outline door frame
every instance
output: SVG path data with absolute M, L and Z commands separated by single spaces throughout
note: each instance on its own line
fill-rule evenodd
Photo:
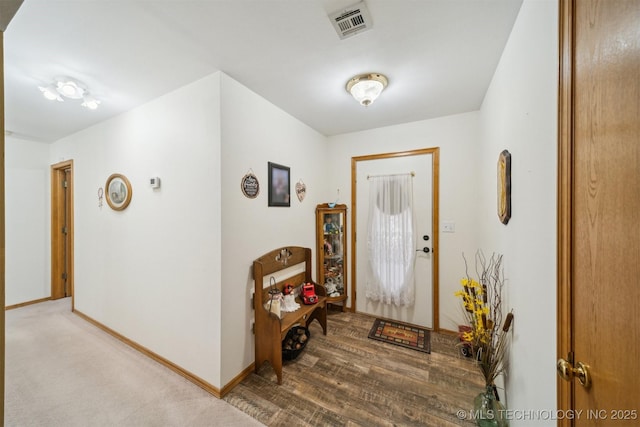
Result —
M 572 308 L 572 252 L 573 170 L 574 130 L 573 125 L 574 106 L 573 101 L 573 64 L 574 48 L 573 17 L 574 11 L 572 0 L 559 0 L 559 55 L 560 53 L 558 108 L 558 171 L 557 194 L 558 215 L 557 234 L 557 359 L 564 358 L 573 363 L 570 353 L 573 347 L 572 327 L 573 323 Z M 574 381 L 564 381 L 557 377 L 557 403 L 559 411 L 573 408 Z M 573 423 L 567 419 L 558 420 L 559 426 L 569 426 Z
M 357 156 L 352 157 L 351 162 L 351 261 L 351 304 L 350 311 L 355 312 L 356 307 L 357 285 L 357 278 L 356 274 L 357 268 L 356 238 L 357 222 L 357 165 L 359 161 L 377 160 L 420 155 L 432 155 L 432 232 L 433 236 L 432 247 L 432 293 L 433 331 L 437 332 L 440 330 L 439 321 L 439 150 L 439 146 L 430 148 L 388 153 Z
M 64 270 L 64 263 L 61 251 L 63 237 L 60 231 L 64 220 L 65 199 L 62 184 L 63 178 L 68 170 L 67 180 L 68 212 L 67 222 L 69 243 L 67 249 L 68 255 L 67 282 L 72 299 L 72 311 L 74 307 L 74 207 L 74 203 L 73 160 L 67 160 L 55 164 L 51 166 L 51 274 L 51 299 L 60 298 L 60 294 L 64 295 L 64 289 L 60 290 L 59 279 Z
M 2 26 L 0 33 L 0 78 L 0 119 L 0 149 L 3 154 L 0 163 L 0 296 L 2 303 L 2 313 L 0 313 L 0 396 L 0 416 L 4 421 L 5 381 L 5 308 L 6 304 L 5 293 L 5 252 L 6 248 L 5 227 L 5 154 L 5 122 L 4 118 L 5 114 L 4 85 L 4 31 L 7 25 L 0 23 Z M 7 18 L 11 19 L 12 15 L 11 12 Z

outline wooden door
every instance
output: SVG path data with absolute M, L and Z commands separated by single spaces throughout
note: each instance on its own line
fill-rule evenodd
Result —
M 51 166 L 51 290 L 51 299 L 57 299 L 73 295 L 73 172 L 73 161 L 66 161 Z
M 640 357 L 640 202 L 640 0 L 560 0 L 561 67 L 560 92 L 559 229 L 559 321 L 558 326 L 559 356 L 575 369 L 582 362 L 590 375 L 591 386 L 582 386 L 578 377 L 568 381 L 559 379 L 559 410 L 574 410 L 574 420 L 564 419 L 558 424 L 582 426 L 640 425 L 640 377 L 636 366 Z

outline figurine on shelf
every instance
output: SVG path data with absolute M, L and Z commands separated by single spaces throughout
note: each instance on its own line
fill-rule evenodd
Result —
M 331 256 L 333 253 L 332 245 L 326 240 L 328 239 L 324 239 L 324 250 L 327 255 Z
M 326 280 L 325 285 L 324 285 L 326 290 L 329 297 L 340 297 L 343 292 L 344 287 L 339 284 L 336 279 L 335 279 L 331 277 L 327 277 Z M 340 290 L 342 287 L 342 291 Z
M 297 310 L 300 308 L 300 304 L 295 301 L 295 297 L 294 293 L 290 292 L 292 293 L 286 294 L 284 295 L 282 301 L 281 308 L 280 308 L 282 312 L 292 312 Z
M 339 229 L 337 225 L 338 224 L 333 223 L 332 220 L 331 216 L 326 216 L 325 221 L 324 228 L 324 232 L 328 234 L 337 234 L 339 233 Z
M 305 305 L 310 305 L 318 303 L 318 298 L 315 292 L 315 286 L 311 283 L 302 283 L 301 297 L 302 301 Z

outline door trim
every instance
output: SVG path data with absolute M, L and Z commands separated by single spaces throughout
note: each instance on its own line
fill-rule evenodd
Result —
M 0 75 L 1 79 L 0 84 L 0 149 L 3 154 L 0 163 L 0 296 L 3 308 L 6 303 L 5 288 L 5 274 L 6 276 L 5 263 L 6 238 L 5 231 L 5 212 L 6 208 L 5 201 L 5 131 L 4 82 L 4 30 L 8 23 L 2 24 L 5 28 L 0 28 L 0 60 Z M 5 312 L 0 313 L 0 407 L 0 417 L 4 419 L 5 383 Z M 13 15 L 10 13 L 6 19 L 10 20 Z
M 63 223 L 63 219 L 60 213 L 64 211 L 64 200 L 61 183 L 61 177 L 67 170 L 69 171 L 67 192 L 70 207 L 67 220 L 69 241 L 69 245 L 67 249 L 69 258 L 67 282 L 69 286 L 69 292 L 72 297 L 72 312 L 74 307 L 74 227 L 73 168 L 73 160 L 62 161 L 51 166 L 51 280 L 51 298 L 60 298 L 60 287 L 56 284 L 58 278 L 62 275 L 64 268 L 60 251 L 62 243 L 62 236 L 60 232 Z M 64 289 L 62 293 L 64 296 Z
M 374 160 L 421 155 L 432 155 L 432 229 L 433 239 L 432 243 L 433 247 L 432 256 L 433 261 L 432 270 L 432 282 L 433 320 L 432 318 L 433 331 L 437 332 L 440 330 L 439 321 L 439 205 L 439 147 L 428 148 L 408 151 L 358 156 L 352 157 L 351 162 L 351 261 L 351 304 L 350 311 L 354 312 L 356 307 L 357 267 L 356 245 L 357 213 L 357 184 L 356 180 L 357 168 L 357 163 L 361 161 Z
M 559 78 L 558 133 L 558 163 L 557 202 L 558 206 L 557 245 L 557 358 L 565 358 L 573 363 L 569 355 L 573 347 L 572 327 L 573 323 L 572 308 L 572 236 L 573 188 L 574 108 L 573 78 L 574 38 L 574 7 L 573 0 L 559 0 Z M 557 377 L 557 403 L 559 411 L 573 408 L 574 382 L 564 381 Z M 558 426 L 570 426 L 573 422 L 564 418 L 558 421 Z

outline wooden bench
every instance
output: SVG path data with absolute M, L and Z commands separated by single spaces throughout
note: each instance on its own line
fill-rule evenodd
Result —
M 315 283 L 311 277 L 311 248 L 289 246 L 274 250 L 253 261 L 253 276 L 255 283 L 254 305 L 255 315 L 254 333 L 255 337 L 255 372 L 257 373 L 266 360 L 271 364 L 277 376 L 277 383 L 282 385 L 282 342 L 289 330 L 296 325 L 308 326 L 313 320 L 317 319 L 326 335 L 327 308 L 326 303 L 326 291 L 324 287 Z M 280 318 L 265 307 L 265 303 L 269 301 L 270 277 L 275 278 L 275 285 L 281 292 L 285 284 L 291 284 L 299 296 L 300 286 L 304 283 L 314 283 L 315 291 L 319 301 L 312 305 L 303 305 L 298 296 L 295 301 L 300 304 L 300 308 L 293 312 L 282 312 Z

